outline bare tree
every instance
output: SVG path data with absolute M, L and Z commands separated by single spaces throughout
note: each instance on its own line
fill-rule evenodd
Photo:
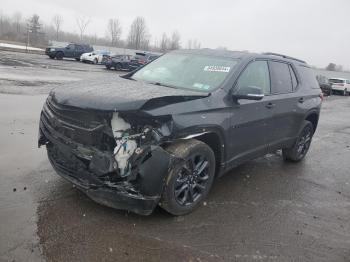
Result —
M 80 39 L 82 42 L 84 34 L 87 27 L 90 22 L 90 18 L 88 18 L 84 16 L 79 16 L 81 17 L 77 17 L 76 20 L 78 27 L 78 28 L 80 32 Z
M 164 52 L 168 49 L 169 44 L 169 40 L 165 32 L 164 34 L 163 32 L 160 44 L 160 50 Z
M 14 12 L 13 18 L 13 22 L 15 26 L 16 32 L 18 35 L 21 31 L 21 26 L 22 18 L 22 14 L 20 12 L 16 12 L 15 14 Z
M 0 10 L 0 37 L 4 32 L 4 26 L 5 16 L 2 10 Z
M 179 35 L 178 31 L 174 31 L 172 34 L 170 42 L 170 50 L 175 50 L 180 48 L 180 33 Z
M 149 42 L 150 36 L 148 33 L 148 31 L 145 20 L 143 17 L 137 17 L 133 22 L 131 25 L 128 37 L 128 46 L 131 48 L 138 49 L 142 48 L 147 49 L 149 45 Z
M 27 21 L 27 43 L 29 43 L 29 39 L 31 44 L 36 45 L 43 41 L 44 35 L 44 34 L 42 31 L 41 33 L 42 25 L 39 20 L 39 15 L 35 14 L 34 13 Z
M 59 32 L 61 28 L 61 24 L 63 23 L 63 19 L 60 15 L 56 14 L 56 16 L 55 14 L 52 20 L 53 25 L 55 29 L 56 35 L 56 39 L 58 42 L 59 38 Z
M 189 39 L 187 42 L 187 49 L 192 49 L 192 39 Z
M 108 32 L 111 39 L 111 42 L 112 46 L 117 46 L 120 41 L 122 30 L 120 22 L 118 19 L 109 19 L 108 24 Z
M 195 49 L 200 49 L 201 48 L 201 44 L 198 40 L 197 42 L 197 39 L 194 39 L 193 42 L 192 46 L 194 50 Z

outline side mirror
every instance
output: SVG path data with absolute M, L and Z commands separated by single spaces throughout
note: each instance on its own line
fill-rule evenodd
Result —
M 264 95 L 264 94 L 261 88 L 260 87 L 252 86 L 247 86 L 249 87 L 244 87 L 242 88 L 232 95 L 232 97 L 236 100 L 242 99 L 251 100 L 255 100 L 257 101 L 263 99 Z

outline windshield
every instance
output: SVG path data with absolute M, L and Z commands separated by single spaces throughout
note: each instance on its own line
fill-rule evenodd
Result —
M 157 84 L 199 91 L 209 91 L 217 89 L 237 63 L 237 60 L 229 58 L 189 54 L 174 54 L 170 53 L 163 56 L 136 72 L 132 77 L 134 80 L 140 80 Z
M 338 79 L 329 79 L 329 82 L 332 83 L 344 83 L 345 81 L 346 80 Z

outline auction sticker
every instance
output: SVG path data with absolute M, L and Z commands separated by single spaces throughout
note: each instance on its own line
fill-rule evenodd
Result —
M 230 67 L 222 66 L 205 66 L 204 69 L 204 71 L 215 72 L 223 72 L 228 73 L 230 71 Z

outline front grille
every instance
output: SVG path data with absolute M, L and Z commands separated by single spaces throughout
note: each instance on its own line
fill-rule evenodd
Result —
M 48 98 L 44 106 L 42 114 L 42 121 L 46 130 L 51 130 L 61 137 L 61 139 L 71 140 L 80 144 L 101 147 L 104 136 L 104 131 L 107 125 L 107 119 L 106 114 L 103 113 L 90 111 L 63 105 L 56 103 L 52 98 Z

